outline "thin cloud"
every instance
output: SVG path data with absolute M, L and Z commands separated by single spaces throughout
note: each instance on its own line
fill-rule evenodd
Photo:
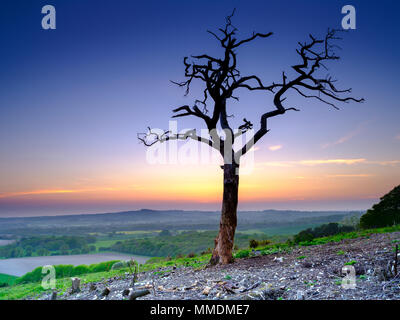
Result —
M 331 164 L 343 164 L 350 165 L 359 163 L 366 162 L 366 159 L 362 158 L 357 158 L 359 159 L 334 159 L 314 160 L 304 160 L 299 162 L 300 164 L 309 165 Z
M 366 163 L 367 161 L 366 159 L 362 158 L 352 158 L 348 159 L 316 159 L 312 160 L 290 161 L 282 161 L 264 162 L 260 164 L 265 166 L 282 167 L 292 167 L 297 165 L 316 166 L 314 165 L 338 164 L 343 165 L 341 164 L 351 165 L 361 163 Z
M 328 175 L 325 177 L 332 178 L 361 178 L 374 176 L 370 174 L 335 174 L 333 175 Z
M 387 161 L 369 161 L 366 163 L 371 164 L 376 164 L 384 166 L 394 166 L 400 164 L 400 160 L 389 160 Z
M 327 148 L 331 146 L 338 145 L 344 143 L 361 133 L 368 122 L 364 122 L 360 124 L 359 124 L 357 128 L 351 131 L 345 135 L 341 137 L 337 140 L 333 142 L 327 143 L 323 145 L 322 144 L 322 148 Z
M 275 146 L 270 146 L 269 149 L 270 151 L 274 151 L 278 150 L 282 148 L 282 145 L 273 145 Z
M 398 134 L 395 138 L 395 139 L 400 140 L 400 134 Z
M 279 167 L 292 167 L 293 165 L 293 163 L 292 162 L 280 161 L 273 161 L 269 162 L 263 162 L 260 164 L 264 166 Z
M 91 189 L 52 189 L 36 190 L 28 191 L 16 192 L 4 193 L 0 194 L 0 198 L 5 198 L 22 196 L 31 195 L 41 195 L 60 194 L 81 193 L 87 192 L 106 191 L 117 191 L 120 189 L 114 188 L 93 188 Z
M 390 160 L 374 161 L 370 161 L 364 158 L 349 158 L 345 159 L 317 159 L 294 161 L 280 161 L 262 162 L 257 164 L 261 166 L 281 167 L 285 167 L 306 166 L 331 165 L 350 165 L 365 164 L 372 165 L 391 166 L 395 166 L 400 165 L 400 160 Z

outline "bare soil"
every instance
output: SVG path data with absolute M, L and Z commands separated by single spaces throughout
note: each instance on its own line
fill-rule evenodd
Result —
M 346 240 L 336 243 L 295 248 L 289 253 L 257 256 L 258 252 L 254 252 L 254 257 L 242 259 L 236 259 L 233 264 L 213 266 L 201 269 L 195 269 L 187 267 L 177 268 L 165 268 L 154 271 L 140 273 L 133 289 L 132 286 L 132 277 L 129 273 L 124 276 L 108 279 L 95 283 L 83 285 L 81 292 L 72 294 L 68 292 L 58 296 L 57 299 L 87 299 L 92 300 L 127 299 L 127 290 L 139 290 L 148 289 L 151 293 L 137 299 L 156 300 L 167 299 L 171 300 L 184 299 L 254 299 L 281 300 L 302 299 L 306 300 L 325 299 L 345 300 L 352 299 L 362 300 L 367 299 L 381 300 L 386 299 L 400 299 L 400 275 L 396 276 L 388 274 L 388 265 L 395 260 L 394 246 L 400 241 L 400 232 L 381 234 L 374 234 L 368 237 Z M 343 288 L 344 276 L 341 269 L 349 262 L 353 263 L 355 274 L 355 288 Z M 49 293 L 40 295 L 39 299 L 49 299 Z

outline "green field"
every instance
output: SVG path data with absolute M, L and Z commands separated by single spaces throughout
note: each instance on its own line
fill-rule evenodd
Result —
M 141 255 L 160 257 L 183 255 L 186 255 L 190 253 L 199 254 L 205 251 L 209 251 L 213 247 L 215 238 L 218 232 L 219 231 L 184 231 L 173 234 L 164 229 L 164 233 L 157 236 L 139 239 L 129 239 L 115 242 L 114 244 L 109 247 L 107 251 L 119 252 L 128 254 Z M 247 248 L 251 239 L 262 240 L 266 240 L 266 235 L 262 233 L 252 234 L 244 234 L 238 231 L 235 235 L 235 245 L 239 248 Z
M 1 274 L 0 272 L 0 285 L 1 287 L 3 283 L 4 284 L 13 285 L 14 284 L 16 279 L 18 278 L 15 276 L 5 274 Z
M 286 226 L 279 226 L 259 229 L 259 232 L 267 234 L 269 236 L 284 235 L 288 236 L 296 234 L 301 231 L 308 228 L 312 228 L 321 224 L 317 223 L 314 223 L 312 224 L 301 224 Z M 251 230 L 248 230 L 245 232 L 250 233 Z
M 113 245 L 118 241 L 121 241 L 118 239 L 113 239 L 109 240 L 99 240 L 94 243 L 95 246 L 97 251 L 99 251 L 99 248 L 104 247 L 102 248 L 107 247 L 107 248 Z

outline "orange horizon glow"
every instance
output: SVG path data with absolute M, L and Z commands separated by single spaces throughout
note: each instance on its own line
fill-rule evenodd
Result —
M 272 162 L 256 162 L 251 171 L 240 176 L 239 198 L 240 202 L 247 203 L 252 202 L 301 201 L 331 199 L 362 199 L 379 198 L 400 180 L 400 175 L 393 174 L 392 166 L 397 166 L 400 162 L 396 160 L 380 161 L 372 161 L 362 158 L 325 159 Z M 222 198 L 222 170 L 214 165 L 209 164 L 204 166 L 186 165 L 148 165 L 145 173 L 143 167 L 110 179 L 98 179 L 98 184 L 103 186 L 66 186 L 62 188 L 46 188 L 0 193 L 0 199 L 4 201 L 12 199 L 17 202 L 21 200 L 64 201 L 97 201 L 101 202 L 114 201 L 128 202 L 145 201 L 150 203 L 153 201 L 183 203 L 191 202 L 204 203 L 218 203 Z

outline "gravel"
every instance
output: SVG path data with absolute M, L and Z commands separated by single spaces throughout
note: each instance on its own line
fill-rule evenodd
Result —
M 67 292 L 56 297 L 60 300 L 118 300 L 129 299 L 130 292 L 147 289 L 150 293 L 137 299 L 150 300 L 209 299 L 214 300 L 235 299 L 246 300 L 250 299 L 263 300 L 310 300 L 330 299 L 341 300 L 358 299 L 390 300 L 400 299 L 400 276 L 387 276 L 387 264 L 395 259 L 393 249 L 396 241 L 400 240 L 400 232 L 381 234 L 374 234 L 369 237 L 345 240 L 335 243 L 295 248 L 289 253 L 275 254 L 260 256 L 255 253 L 253 258 L 237 259 L 231 265 L 220 265 L 197 269 L 189 267 L 166 268 L 140 273 L 133 289 L 132 286 L 132 276 L 128 274 L 81 286 L 81 291 L 73 294 Z M 342 288 L 342 266 L 353 260 L 356 276 L 355 289 Z M 50 299 L 52 294 L 47 293 L 30 298 L 39 299 Z

